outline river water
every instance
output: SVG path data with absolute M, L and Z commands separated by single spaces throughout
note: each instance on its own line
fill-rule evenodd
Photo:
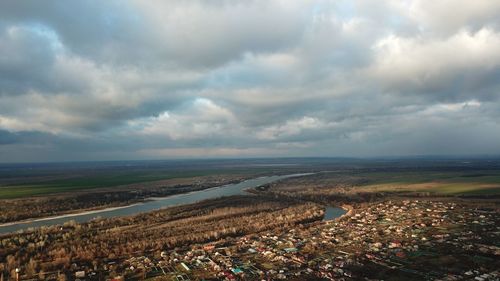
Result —
M 328 206 L 325 209 L 324 221 L 332 220 L 341 216 L 345 214 L 346 212 L 345 210 L 341 208 Z
M 58 216 L 31 220 L 32 221 L 17 222 L 0 226 L 0 233 L 7 233 L 21 230 L 33 227 L 49 226 L 54 225 L 59 225 L 71 220 L 78 222 L 85 222 L 93 219 L 97 217 L 108 218 L 133 215 L 171 206 L 193 203 L 203 200 L 227 196 L 244 194 L 244 190 L 264 185 L 273 182 L 287 178 L 309 175 L 309 173 L 296 174 L 277 176 L 269 176 L 250 179 L 239 183 L 220 186 L 199 191 L 171 196 L 163 198 L 158 198 L 145 202 L 117 208 L 106 209 Z M 336 216 L 340 216 L 344 213 L 344 209 L 327 207 L 325 217 L 328 216 L 330 220 Z

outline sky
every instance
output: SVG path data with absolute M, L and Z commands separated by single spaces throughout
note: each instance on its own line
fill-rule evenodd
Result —
M 500 0 L 358 0 L 188 0 L 72 1 L 2 0 L 0 4 L 0 162 L 65 161 L 240 157 L 297 157 L 306 156 L 361 157 L 427 155 L 500 155 Z

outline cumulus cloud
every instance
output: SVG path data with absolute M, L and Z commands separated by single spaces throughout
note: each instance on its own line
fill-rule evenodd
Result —
M 373 48 L 375 56 L 375 63 L 370 66 L 370 70 L 379 85 L 385 86 L 390 90 L 405 92 L 413 91 L 419 93 L 433 95 L 443 94 L 463 99 L 471 95 L 481 95 L 481 98 L 495 98 L 498 94 L 498 81 L 491 76 L 500 74 L 500 53 L 497 48 L 500 44 L 500 33 L 488 28 L 483 28 L 474 33 L 462 30 L 450 37 L 440 40 L 425 38 L 420 36 L 409 38 L 400 37 L 392 35 L 379 40 Z
M 182 109 L 172 112 L 167 111 L 160 114 L 156 117 L 151 117 L 131 125 L 142 127 L 140 132 L 145 135 L 162 136 L 171 140 L 201 140 L 214 138 L 222 139 L 226 137 L 236 137 L 232 128 L 239 128 L 237 117 L 232 112 L 225 108 L 216 104 L 209 99 L 199 98 L 186 105 L 184 105 Z
M 351 1 L 343 0 L 287 1 L 283 0 L 227 1 L 86 1 L 75 3 L 56 1 L 9 1 L 0 2 L 0 162 L 19 161 L 127 159 L 182 157 L 320 156 L 364 156 L 430 154 L 500 154 L 500 32 L 500 4 L 496 1 L 425 1 L 417 0 Z
M 462 29 L 478 30 L 484 27 L 498 28 L 499 21 L 498 14 L 500 7 L 500 1 L 479 0 L 473 2 L 464 0 L 454 1 L 448 0 L 434 1 L 430 2 L 421 0 L 411 1 L 409 6 L 408 13 L 409 17 L 424 30 L 428 32 L 447 34 L 452 34 Z

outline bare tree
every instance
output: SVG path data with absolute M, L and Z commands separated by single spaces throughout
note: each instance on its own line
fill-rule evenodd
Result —
M 26 266 L 26 273 L 29 278 L 32 278 L 36 273 L 38 265 L 36 261 L 32 258 L 31 257 L 27 265 Z

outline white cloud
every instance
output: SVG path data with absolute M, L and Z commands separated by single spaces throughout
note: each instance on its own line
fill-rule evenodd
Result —
M 289 120 L 281 125 L 275 125 L 263 128 L 262 130 L 257 133 L 257 137 L 261 139 L 270 140 L 274 140 L 279 139 L 285 137 L 295 136 L 300 134 L 308 130 L 324 130 L 329 128 L 335 124 L 330 124 L 313 117 L 305 116 L 299 119 Z
M 424 115 L 431 116 L 440 115 L 438 114 L 456 113 L 462 110 L 467 110 L 479 107 L 481 106 L 481 103 L 475 100 L 470 100 L 470 101 L 458 103 L 450 103 L 438 104 L 430 106 L 421 111 L 420 113 Z
M 427 38 L 419 36 L 409 38 L 392 35 L 379 40 L 373 47 L 375 58 L 375 63 L 367 69 L 374 78 L 376 83 L 400 92 L 416 91 L 425 94 L 438 92 L 454 87 L 458 84 L 464 87 L 457 89 L 457 95 L 462 94 L 458 91 L 471 90 L 460 84 L 465 82 L 474 87 L 481 87 L 480 83 L 484 82 L 483 78 L 500 71 L 500 49 L 496 47 L 500 45 L 500 33 L 490 29 L 484 28 L 474 33 L 463 30 L 452 36 L 444 39 Z
M 231 111 L 223 107 L 216 104 L 208 99 L 202 98 L 198 98 L 183 108 L 185 110 L 174 112 L 163 112 L 157 117 L 146 118 L 146 120 L 138 121 L 132 121 L 134 127 L 142 127 L 141 133 L 148 135 L 164 136 L 172 140 L 195 139 L 227 137 L 234 137 L 234 133 L 233 128 L 238 128 L 237 120 Z
M 139 153 L 145 156 L 155 159 L 163 157 L 164 158 L 199 158 L 222 157 L 260 157 L 279 156 L 283 151 L 267 148 L 202 148 L 196 147 L 194 148 L 174 148 L 152 149 L 148 149 L 140 150 Z
M 453 34 L 462 29 L 467 28 L 480 29 L 484 27 L 498 27 L 499 20 L 498 15 L 500 8 L 500 1 L 492 0 L 477 0 L 473 1 L 463 0 L 441 0 L 435 1 L 415 0 L 410 2 L 409 13 L 410 18 L 423 29 L 427 32 L 446 34 Z

